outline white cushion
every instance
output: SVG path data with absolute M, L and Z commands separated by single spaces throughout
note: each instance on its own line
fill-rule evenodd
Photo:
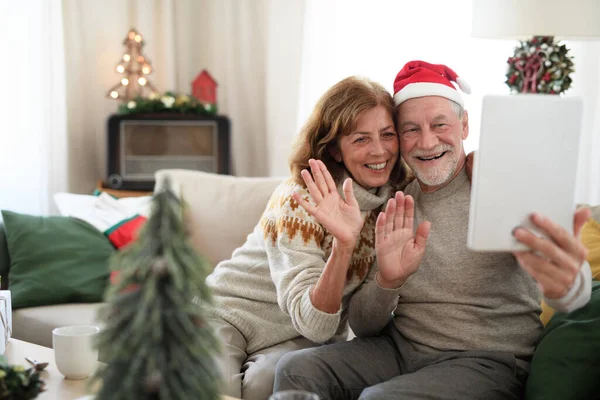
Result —
M 156 191 L 160 190 L 164 177 L 169 176 L 173 185 L 173 189 L 186 201 L 189 207 L 189 216 L 191 224 L 191 239 L 195 249 L 209 261 L 213 267 L 220 261 L 230 258 L 233 251 L 244 243 L 248 234 L 252 231 L 259 220 L 274 189 L 282 182 L 284 178 L 266 177 L 256 178 L 238 177 L 186 170 L 161 170 L 156 173 Z
M 54 196 L 54 200 L 59 212 L 63 216 L 68 216 L 73 213 L 80 211 L 82 209 L 92 208 L 96 200 L 96 196 L 89 195 L 85 195 L 69 193 L 56 193 Z
M 75 216 L 78 214 L 88 214 L 98 208 L 98 204 L 102 199 L 109 198 L 124 212 L 130 215 L 138 214 L 148 216 L 150 208 L 151 196 L 129 197 L 114 199 L 104 191 L 100 196 L 67 193 L 62 192 L 54 194 L 54 200 L 61 216 Z

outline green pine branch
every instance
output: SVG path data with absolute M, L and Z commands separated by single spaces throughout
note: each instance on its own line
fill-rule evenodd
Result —
M 217 104 L 206 104 L 202 103 L 194 97 L 190 95 L 177 94 L 167 91 L 164 95 L 151 98 L 137 97 L 132 100 L 119 105 L 118 109 L 118 113 L 122 115 L 156 113 L 164 113 L 206 115 L 213 115 L 217 113 Z
M 32 368 L 26 369 L 18 365 L 10 365 L 4 356 L 0 356 L 0 399 L 7 400 L 24 400 L 35 399 L 44 389 L 45 384 L 40 377 L 40 373 L 36 371 Z

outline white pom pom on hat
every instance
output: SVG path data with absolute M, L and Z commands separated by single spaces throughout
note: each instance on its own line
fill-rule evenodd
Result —
M 439 96 L 447 98 L 459 104 L 464 107 L 464 102 L 460 94 L 452 82 L 456 83 L 463 93 L 467 94 L 471 93 L 471 88 L 465 80 L 459 77 L 453 70 L 446 66 L 441 64 L 432 64 L 422 61 L 412 61 L 407 63 L 397 75 L 394 82 L 394 101 L 396 106 L 407 100 L 413 98 L 429 96 Z

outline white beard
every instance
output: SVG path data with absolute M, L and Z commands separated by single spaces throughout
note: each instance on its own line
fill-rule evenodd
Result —
M 439 186 L 445 184 L 453 175 L 455 171 L 456 163 L 450 168 L 442 167 L 438 167 L 430 168 L 425 171 L 412 167 L 414 173 L 418 180 L 422 183 L 428 186 Z
M 439 145 L 432 150 L 428 152 L 416 150 L 412 152 L 409 155 L 410 162 L 407 162 L 420 182 L 428 186 L 438 186 L 443 185 L 449 181 L 454 175 L 456 171 L 458 163 L 458 159 L 456 155 L 455 149 L 448 145 Z M 448 152 L 443 156 L 443 164 L 435 167 L 424 168 L 420 165 L 414 165 L 414 157 L 422 156 L 428 154 L 441 152 L 446 151 Z

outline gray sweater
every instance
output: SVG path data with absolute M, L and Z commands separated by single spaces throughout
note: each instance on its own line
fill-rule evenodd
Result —
M 418 349 L 425 352 L 433 352 L 459 350 L 480 350 L 508 352 L 518 357 L 528 357 L 532 355 L 543 325 L 539 319 L 541 295 L 534 281 L 518 264 L 511 253 L 479 253 L 468 250 L 466 246 L 468 225 L 470 194 L 470 184 L 464 169 L 454 180 L 440 190 L 424 194 L 416 180 L 407 186 L 405 193 L 413 196 L 415 200 L 415 228 L 421 221 L 430 221 L 432 225 L 424 257 L 417 271 L 401 288 L 389 290 L 383 289 L 376 284 L 374 270 L 350 303 L 350 326 L 358 336 L 377 333 L 388 321 L 393 310 L 395 327 Z M 589 266 L 585 266 L 580 275 L 584 275 Z M 577 286 L 584 280 L 577 279 Z

